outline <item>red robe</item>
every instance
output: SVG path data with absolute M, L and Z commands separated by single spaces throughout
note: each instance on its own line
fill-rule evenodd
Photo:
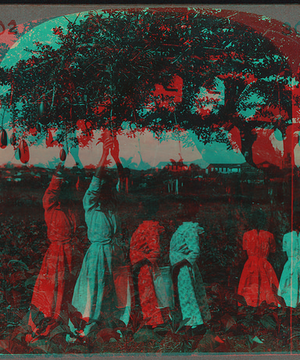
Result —
M 157 222 L 151 221 L 144 221 L 132 235 L 130 246 L 130 258 L 133 266 L 146 258 L 155 266 L 156 262 L 160 255 L 159 235 L 163 231 L 163 227 Z M 164 322 L 161 312 L 159 308 L 154 286 L 152 272 L 152 266 L 146 264 L 141 267 L 138 277 L 138 283 L 140 303 L 144 319 L 148 319 L 146 325 L 156 326 Z
M 264 300 L 269 304 L 273 303 L 277 305 L 278 303 L 273 291 L 272 286 L 273 284 L 277 289 L 279 284 L 277 277 L 273 268 L 267 260 L 270 251 L 275 252 L 275 244 L 274 237 L 270 232 L 261 230 L 252 230 L 245 233 L 243 239 L 243 249 L 247 251 L 248 259 L 244 266 L 238 289 L 238 293 L 244 297 L 248 305 L 255 307 L 260 305 Z
M 67 303 L 71 302 L 73 286 L 72 267 L 72 258 L 73 248 L 72 239 L 75 235 L 76 225 L 76 216 L 71 208 L 66 211 L 62 211 L 58 197 L 59 197 L 60 189 L 63 179 L 54 175 L 43 197 L 43 205 L 45 212 L 45 221 L 47 225 L 47 230 L 48 238 L 51 243 L 44 257 L 42 265 L 35 285 L 31 303 L 47 318 L 58 319 L 67 308 Z M 30 313 L 29 324 L 35 333 L 38 323 L 34 324 L 34 319 L 32 313 Z M 50 330 L 48 329 L 43 335 L 45 335 Z

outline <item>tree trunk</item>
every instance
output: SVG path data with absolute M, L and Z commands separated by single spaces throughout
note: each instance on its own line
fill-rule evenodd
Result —
M 243 80 L 239 80 L 233 79 L 229 78 L 231 79 L 227 79 L 224 81 L 225 87 L 225 108 L 227 113 L 232 113 L 232 114 L 236 112 L 236 104 L 239 97 L 242 92 L 245 88 L 246 84 Z
M 255 141 L 257 137 L 257 135 L 252 127 L 244 125 L 243 127 L 238 130 L 240 130 L 241 138 L 241 151 L 244 156 L 246 161 L 251 165 L 255 167 L 256 167 L 256 165 L 253 160 L 253 155 L 252 148 Z

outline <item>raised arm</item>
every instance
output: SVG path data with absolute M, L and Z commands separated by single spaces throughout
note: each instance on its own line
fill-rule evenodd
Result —
M 85 195 L 83 199 L 83 206 L 86 212 L 94 206 L 98 204 L 100 193 L 101 181 L 103 178 L 105 171 L 106 164 L 109 151 L 112 145 L 112 141 L 111 137 L 107 137 L 103 142 L 103 151 L 99 162 L 96 169 L 95 174 Z
M 98 164 L 96 168 L 95 175 L 96 178 L 102 179 L 105 172 L 105 170 L 107 159 L 108 154 L 109 156 L 109 151 L 113 144 L 113 141 L 110 135 L 104 139 L 103 144 L 103 150 L 102 155 Z
M 111 154 L 116 164 L 118 170 L 119 178 L 121 179 L 123 176 L 123 171 L 124 173 L 123 167 L 120 160 L 119 155 L 119 143 L 116 137 L 113 140 L 113 144 L 111 150 Z
M 78 176 L 78 179 L 76 185 L 76 189 L 79 190 L 80 184 L 81 182 L 85 180 L 86 173 L 83 165 L 80 159 L 79 154 L 79 146 L 77 145 L 70 148 L 70 153 L 72 156 L 75 162 L 76 168 L 76 172 Z
M 56 168 L 56 170 L 45 193 L 43 197 L 43 206 L 45 210 L 47 210 L 51 207 L 57 202 L 59 194 L 61 189 L 61 185 L 63 181 L 62 169 L 64 165 L 64 161 L 61 161 Z

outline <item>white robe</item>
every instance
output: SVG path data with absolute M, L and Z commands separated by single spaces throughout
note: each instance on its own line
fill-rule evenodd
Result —
M 285 234 L 283 238 L 283 249 L 287 254 L 288 259 L 284 267 L 280 280 L 278 295 L 284 298 L 287 306 L 295 308 L 299 303 L 299 296 L 300 262 L 300 234 L 298 235 L 296 231 L 292 231 L 292 232 Z
M 127 284 L 127 293 L 123 295 L 123 299 L 116 298 L 111 301 L 106 301 L 105 307 L 105 292 L 109 287 L 111 294 L 115 289 L 117 297 L 119 292 L 115 288 L 116 276 L 121 271 L 112 268 L 112 259 L 114 248 L 114 241 L 113 239 L 117 232 L 117 220 L 115 215 L 110 210 L 107 215 L 101 211 L 101 204 L 99 201 L 99 197 L 101 185 L 100 180 L 94 176 L 83 200 L 83 205 L 85 212 L 85 218 L 88 229 L 88 237 L 91 243 L 90 247 L 85 255 L 80 273 L 76 283 L 73 295 L 72 304 L 81 314 L 82 318 L 89 323 L 84 330 L 84 335 L 87 336 L 90 330 L 101 317 L 101 314 L 108 316 L 112 315 L 120 319 L 127 325 L 129 321 L 131 300 L 130 297 L 130 288 L 129 277 L 126 278 Z M 69 327 L 75 334 L 75 328 L 70 320 Z M 126 305 L 120 308 L 120 303 L 124 303 L 124 296 L 127 298 Z M 117 308 L 117 312 L 113 310 Z
M 183 320 L 185 319 L 189 319 L 185 326 L 195 327 L 210 319 L 210 314 L 205 289 L 201 275 L 197 265 L 196 261 L 200 254 L 199 237 L 204 231 L 197 223 L 189 222 L 184 222 L 173 235 L 170 244 L 170 263 L 173 266 L 185 259 L 191 264 L 191 267 L 183 266 L 180 270 L 178 276 L 178 292 L 180 308 Z

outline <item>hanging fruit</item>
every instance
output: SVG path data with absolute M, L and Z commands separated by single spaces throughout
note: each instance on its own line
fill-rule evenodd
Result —
M 6 131 L 2 128 L 0 134 L 0 146 L 1 148 L 5 148 L 7 145 L 7 135 Z
M 20 159 L 22 163 L 27 163 L 29 160 L 29 149 L 27 144 L 25 140 L 22 140 L 19 146 L 20 152 Z
M 10 144 L 13 146 L 15 146 L 17 141 L 15 133 L 13 133 L 10 137 Z
M 43 98 L 39 104 L 38 107 L 38 114 L 41 118 L 43 116 L 44 110 L 44 96 Z
M 53 138 L 52 134 L 50 130 L 48 130 L 48 133 L 46 137 L 46 147 L 53 147 Z
M 15 156 L 16 160 L 20 160 L 21 156 L 20 148 L 18 147 L 15 151 Z
M 43 95 L 43 97 L 41 101 L 39 102 L 38 107 L 38 116 L 39 120 L 43 125 L 47 125 L 51 120 L 51 118 L 48 113 L 48 108 L 47 103 L 45 99 L 45 95 Z
M 66 159 L 66 153 L 64 149 L 61 149 L 60 152 L 60 157 L 61 161 L 65 161 Z

